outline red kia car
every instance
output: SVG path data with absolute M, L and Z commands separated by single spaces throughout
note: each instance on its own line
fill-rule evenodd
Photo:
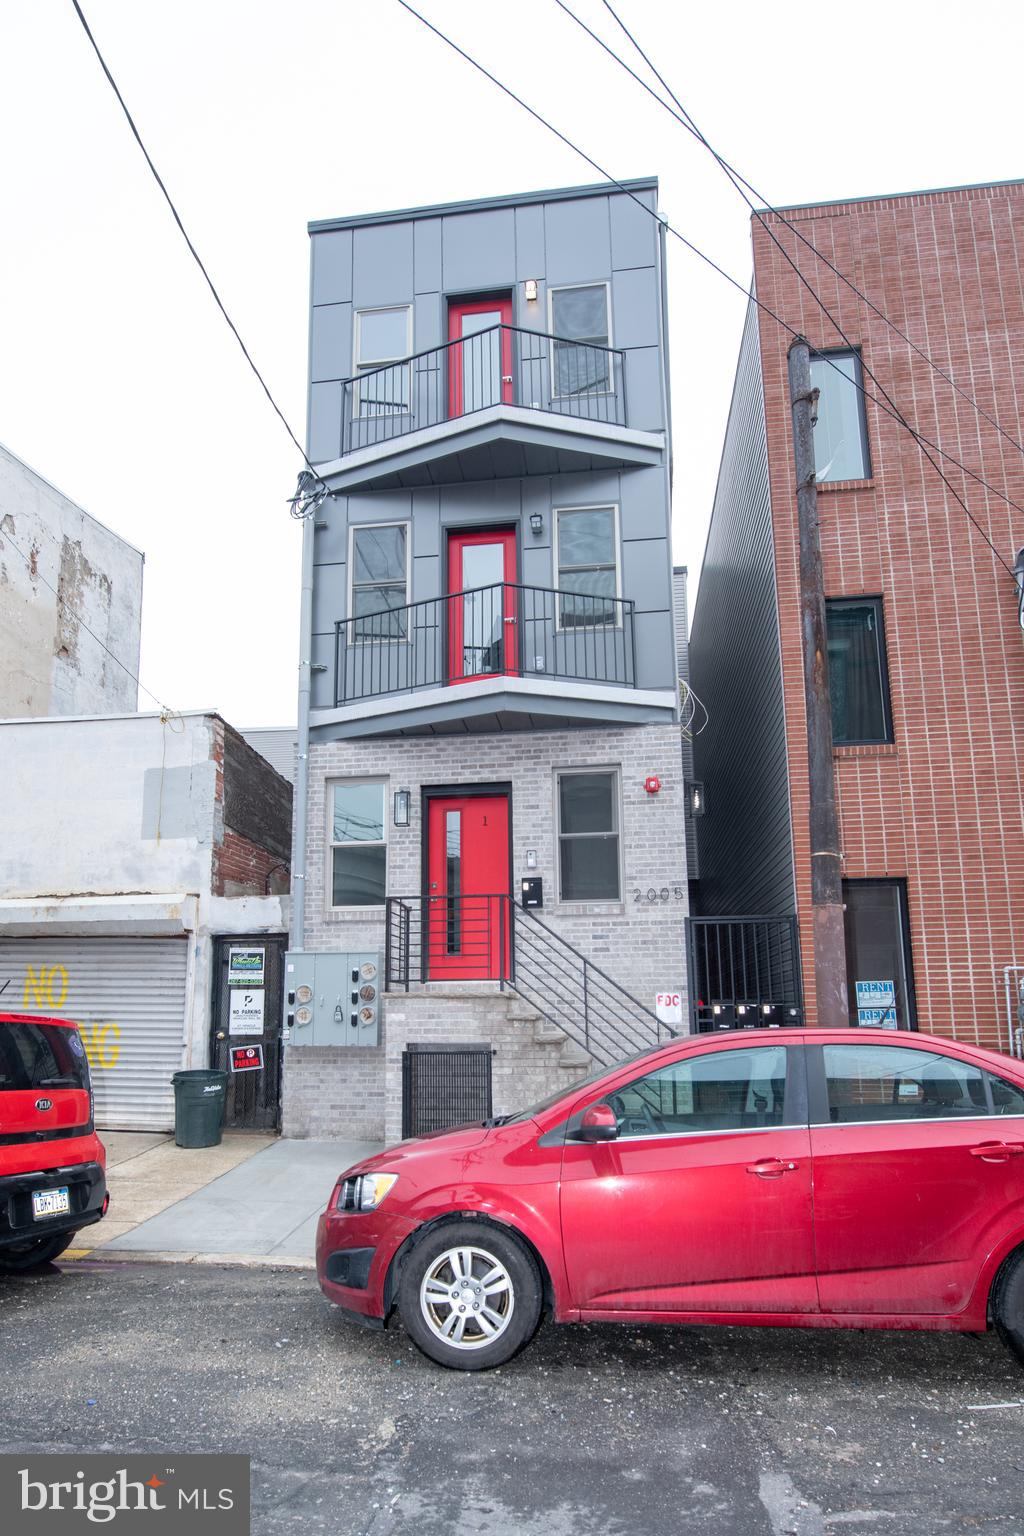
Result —
M 504 1363 L 529 1341 L 546 1311 L 558 1322 L 624 1321 L 984 1331 L 991 1324 L 1024 1364 L 1024 1062 L 926 1035 L 868 1030 L 765 1030 L 686 1038 L 615 1065 L 521 1113 L 407 1141 L 343 1173 L 317 1228 L 317 1270 L 325 1295 L 362 1323 L 382 1327 L 395 1307 L 419 1348 L 445 1366 L 475 1371 Z
M 85 1050 L 75 1023 L 63 1020 L 0 1013 L 0 1273 L 29 1269 L 54 1259 L 70 1244 L 77 1230 L 100 1219 L 107 1209 L 104 1148 L 94 1132 L 92 1093 Z

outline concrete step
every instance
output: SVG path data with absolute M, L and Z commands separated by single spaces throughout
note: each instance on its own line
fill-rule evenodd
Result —
M 585 1049 L 567 1038 L 559 1054 L 558 1067 L 578 1072 L 584 1072 L 591 1067 L 591 1058 Z
M 533 1025 L 533 1038 L 536 1043 L 543 1044 L 560 1044 L 566 1041 L 566 1037 L 563 1031 L 545 1019 L 539 1017 Z

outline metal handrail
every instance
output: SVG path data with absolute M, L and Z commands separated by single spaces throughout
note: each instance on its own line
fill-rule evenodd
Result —
M 443 352 L 495 331 L 504 331 L 533 338 L 556 342 L 562 345 L 585 348 L 604 352 L 624 360 L 625 350 L 556 335 L 551 333 L 501 323 L 472 333 L 471 337 L 459 337 L 391 361 L 375 369 L 366 369 L 356 374 L 345 377 L 339 381 L 342 387 L 365 380 L 378 374 L 415 362 L 436 352 Z

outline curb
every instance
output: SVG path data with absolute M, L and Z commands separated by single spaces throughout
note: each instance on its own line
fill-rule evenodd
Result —
M 80 1267 L 98 1259 L 106 1263 L 183 1264 L 218 1267 L 264 1268 L 315 1271 L 314 1258 L 287 1256 L 206 1253 L 202 1252 L 173 1251 L 115 1250 L 98 1247 L 93 1249 L 67 1249 L 56 1262 L 58 1267 L 67 1264 Z

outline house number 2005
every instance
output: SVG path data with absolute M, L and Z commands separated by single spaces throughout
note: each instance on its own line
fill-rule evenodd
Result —
M 670 887 L 650 888 L 645 891 L 639 888 L 634 889 L 632 893 L 634 903 L 667 903 L 673 900 L 684 900 L 686 893 L 683 886 L 677 884 Z

